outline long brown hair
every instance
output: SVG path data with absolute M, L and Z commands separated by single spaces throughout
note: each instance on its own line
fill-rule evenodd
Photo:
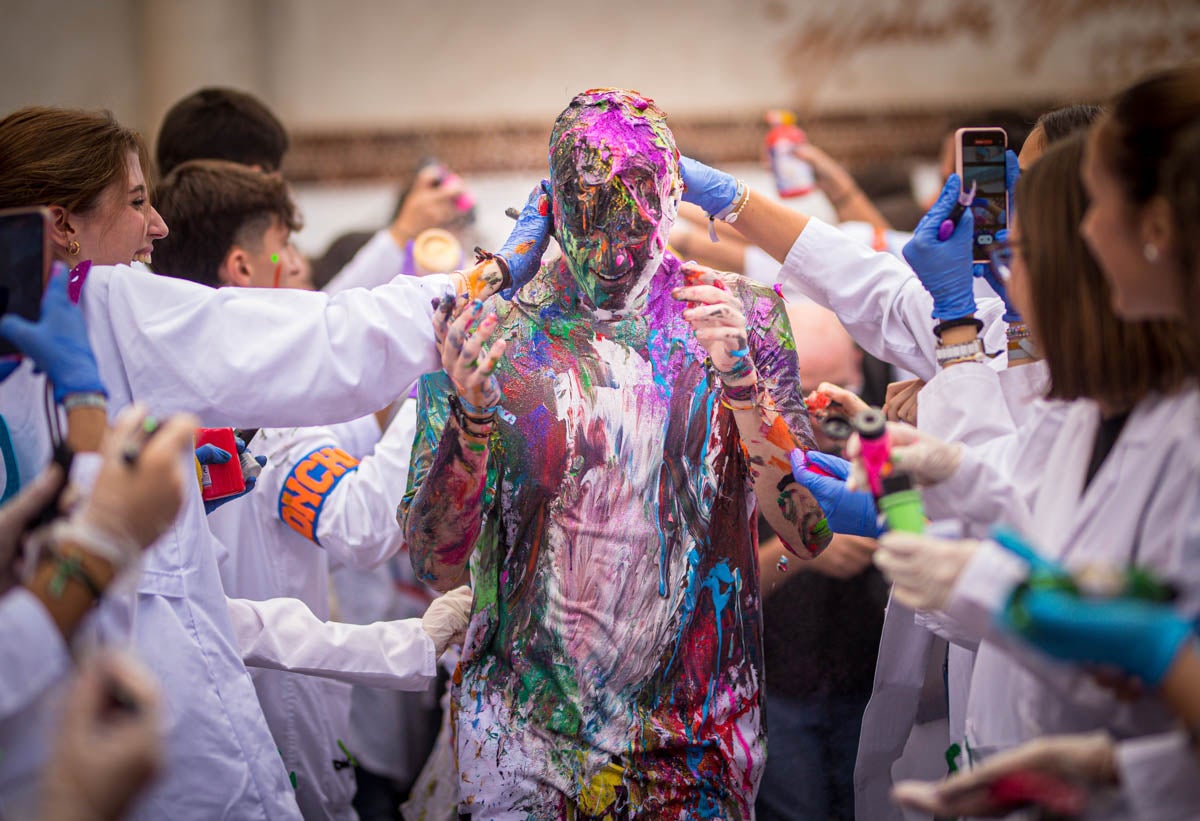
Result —
M 16 111 L 0 120 L 0 208 L 58 205 L 71 212 L 84 213 L 95 206 L 103 193 L 114 181 L 123 181 L 128 170 L 127 154 L 131 151 L 138 153 L 145 174 L 149 175 L 148 155 L 144 142 L 138 133 L 119 124 L 110 112 L 43 107 L 28 107 Z
M 1168 393 L 1179 390 L 1193 371 L 1196 362 L 1184 323 L 1172 321 L 1123 322 L 1112 311 L 1108 284 L 1084 242 L 1079 229 L 1088 201 L 1080 176 L 1086 137 L 1081 134 L 1053 145 L 1019 180 L 1015 195 L 1032 304 L 1028 321 L 1049 368 L 1051 380 L 1048 397 L 1068 400 L 1086 398 L 1101 401 L 1113 409 L 1128 410 L 1153 391 Z

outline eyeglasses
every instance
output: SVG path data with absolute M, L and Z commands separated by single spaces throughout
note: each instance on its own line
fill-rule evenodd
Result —
M 1011 240 L 1007 239 L 993 243 L 989 249 L 988 254 L 994 271 L 1003 283 L 1007 284 L 1010 280 L 1014 253 L 1024 253 L 1024 240 Z

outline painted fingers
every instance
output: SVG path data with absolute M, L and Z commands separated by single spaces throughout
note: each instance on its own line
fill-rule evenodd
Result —
M 449 323 L 441 352 L 443 367 L 464 401 L 478 408 L 490 408 L 499 404 L 501 396 L 499 385 L 493 373 L 504 353 L 507 341 L 500 339 L 489 347 L 485 344 L 498 324 L 498 318 L 493 312 L 481 317 L 483 310 L 483 302 L 476 300 L 467 305 L 455 319 Z

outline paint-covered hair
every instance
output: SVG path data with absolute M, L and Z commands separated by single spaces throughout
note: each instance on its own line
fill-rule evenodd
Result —
M 575 96 L 556 120 L 551 134 L 549 157 L 552 183 L 560 184 L 569 180 L 587 191 L 586 201 L 574 205 L 594 214 L 610 213 L 614 204 L 606 200 L 615 194 L 607 184 L 617 174 L 634 166 L 659 174 L 667 174 L 671 180 L 669 189 L 681 190 L 679 171 L 679 154 L 664 114 L 651 99 L 633 91 L 606 88 L 589 90 Z M 589 221 L 587 214 L 578 215 L 585 227 Z

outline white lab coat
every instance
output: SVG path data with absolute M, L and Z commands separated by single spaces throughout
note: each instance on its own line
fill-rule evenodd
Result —
M 221 507 L 209 516 L 209 525 L 229 554 L 219 565 L 227 595 L 257 600 L 287 597 L 301 600 L 319 621 L 329 621 L 330 562 L 363 568 L 378 564 L 400 550 L 404 541 L 394 513 L 404 493 L 415 423 L 410 424 L 393 424 L 361 463 L 345 451 L 334 427 L 263 429 L 253 439 L 249 450 L 268 459 L 254 492 Z M 297 799 L 305 818 L 353 818 L 354 775 L 341 745 L 349 745 L 351 676 L 335 681 L 269 669 L 251 669 L 251 676 L 270 731 L 297 786 Z M 399 653 L 404 689 L 424 689 L 437 675 L 434 645 L 416 619 L 372 626 L 395 634 L 393 641 L 407 642 L 407 649 Z M 371 663 L 372 659 L 358 659 L 346 652 L 329 658 L 331 663 L 353 671 Z M 308 518 L 285 520 L 284 512 L 315 512 L 315 529 L 310 532 Z M 358 625 L 336 625 L 342 632 L 363 629 Z M 335 465 L 336 476 L 323 465 Z
M 1177 584 L 1182 596 L 1176 604 L 1191 617 L 1200 612 L 1200 446 L 1194 436 L 1200 413 L 1200 395 L 1194 387 L 1173 396 L 1150 396 L 1135 408 L 1120 437 L 1085 493 L 1080 494 L 1100 414 L 1093 402 L 1064 403 L 1065 411 L 1033 420 L 1038 481 L 1031 487 L 1017 487 L 978 454 L 965 451 L 961 467 L 951 479 L 925 491 L 930 513 L 958 511 L 982 520 L 1007 521 L 1031 536 L 1045 557 L 1075 569 L 1097 563 L 1119 568 L 1135 564 Z M 952 592 L 945 612 L 965 631 L 982 637 L 971 682 L 965 729 L 973 758 L 977 760 L 1041 735 L 1082 732 L 1104 727 L 1120 740 L 1168 731 L 1173 723 L 1165 708 L 1150 694 L 1131 704 L 1122 702 L 1078 667 L 1058 664 L 993 630 L 990 621 L 1028 570 L 1024 563 L 993 543 L 986 541 L 968 562 Z M 1054 437 L 1036 436 L 1038 427 L 1054 429 Z
M 420 691 L 393 691 L 361 686 L 353 687 L 350 710 L 350 746 L 362 766 L 372 773 L 388 777 L 402 785 L 414 783 L 436 731 L 429 717 L 437 707 L 436 680 Z M 344 565 L 335 569 L 331 576 L 342 621 L 358 624 L 420 617 L 437 594 L 416 580 L 406 549 L 402 550 L 375 568 L 364 570 Z M 395 435 L 408 442 L 405 452 L 406 465 L 416 425 L 417 401 L 408 399 L 401 403 L 388 431 L 388 436 Z M 404 489 L 398 488 L 397 504 Z
M 387 404 L 420 374 L 438 367 L 430 323 L 432 299 L 449 285 L 444 277 L 403 278 L 374 290 L 349 290 L 333 298 L 318 293 L 209 288 L 140 272 L 126 266 L 96 266 L 90 272 L 81 300 L 89 336 L 114 413 L 137 397 L 161 417 L 183 409 L 197 413 L 206 426 L 312 425 L 356 418 Z M 133 814 L 145 818 L 293 818 L 299 814 L 287 775 L 264 720 L 235 640 L 216 563 L 217 545 L 207 523 L 198 487 L 190 484 L 174 527 L 147 553 L 136 596 L 109 596 L 91 619 L 101 639 L 120 642 L 132 633 L 138 652 L 163 685 L 167 764 L 165 776 L 139 801 Z M 0 814 L 8 814 L 9 799 L 29 792 L 45 751 L 21 731 L 0 725 Z M 41 400 L 41 393 L 16 393 L 11 378 L 0 385 L 0 411 L 7 419 Z M 0 669 L 0 689 L 15 686 L 26 670 Z M 28 476 L 44 466 L 48 453 L 26 472 Z
M 876 252 L 818 219 L 811 217 L 789 252 L 778 275 L 785 296 L 802 295 L 833 311 L 858 345 L 872 355 L 929 382 L 937 374 L 936 339 L 932 329 L 938 322 L 931 318 L 933 299 L 907 264 L 888 253 Z M 985 325 L 982 334 L 987 352 L 1001 351 L 1000 355 L 989 360 L 993 368 L 1003 369 L 1007 364 L 1005 306 L 998 297 L 978 298 L 976 317 Z
M 908 753 L 928 762 L 942 763 L 950 743 L 963 747 L 967 698 L 978 637 L 961 633 L 953 622 L 938 618 L 936 614 L 918 613 L 890 599 L 885 619 L 872 695 L 864 715 L 855 772 L 856 816 L 861 819 L 903 818 L 903 813 L 891 802 L 892 766 L 904 750 L 917 715 L 918 705 L 929 669 L 943 670 L 941 664 L 930 665 L 930 655 L 940 654 L 945 662 L 945 690 L 948 731 L 947 745 L 941 749 L 923 748 Z M 959 441 L 996 461 L 997 469 L 1008 477 L 1017 470 L 1014 466 L 1018 425 L 1013 413 L 1026 420 L 1045 385 L 1048 371 L 1041 361 L 997 372 L 984 365 L 965 363 L 941 370 L 922 390 L 919 396 L 918 428 L 945 441 Z M 965 765 L 965 754 L 956 759 L 959 766 Z M 977 527 L 971 535 L 985 535 Z M 1026 472 L 1036 467 L 1025 465 Z

